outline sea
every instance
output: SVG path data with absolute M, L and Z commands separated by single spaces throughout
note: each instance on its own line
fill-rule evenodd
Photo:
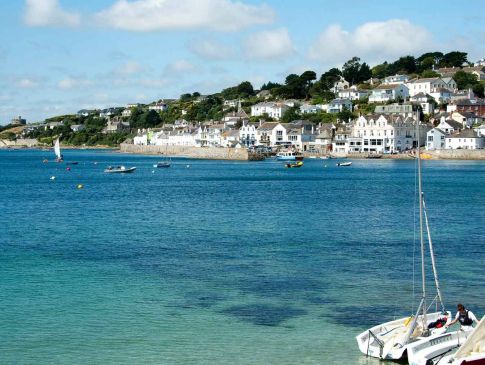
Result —
M 107 150 L 63 150 L 65 163 L 55 163 L 53 151 L 31 150 L 1 150 L 0 157 L 0 364 L 284 364 L 382 364 L 360 353 L 354 336 L 375 324 L 412 314 L 421 296 L 420 258 L 416 188 L 416 161 L 380 160 L 352 160 L 352 166 L 336 167 L 337 160 L 305 159 L 303 167 L 289 169 L 274 159 L 257 162 L 216 161 L 173 158 L 171 168 L 155 169 L 158 156 L 130 155 Z M 459 301 L 480 317 L 485 314 L 485 233 L 485 161 L 427 161 L 423 161 L 423 185 L 440 281 L 446 306 L 454 312 Z M 108 166 L 137 166 L 133 174 L 108 174 L 103 171 Z M 435 309 L 431 268 L 426 257 L 428 303 Z

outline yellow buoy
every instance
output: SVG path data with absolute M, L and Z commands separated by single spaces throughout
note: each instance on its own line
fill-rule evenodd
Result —
M 84 185 L 82 184 L 78 184 L 77 187 L 77 189 L 83 189 L 84 187 Z

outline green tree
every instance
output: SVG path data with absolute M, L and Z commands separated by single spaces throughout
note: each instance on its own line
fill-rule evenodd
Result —
M 441 61 L 440 62 L 440 67 L 461 67 L 463 64 L 468 62 L 467 55 L 467 53 L 463 52 L 456 51 L 452 51 L 444 55 Z
M 388 65 L 387 61 L 383 63 L 375 66 L 374 66 L 371 71 L 373 77 L 381 79 L 386 77 L 390 75 L 388 71 Z
M 461 71 L 457 71 L 453 77 L 457 84 L 458 89 L 464 89 L 471 88 L 475 85 L 478 84 L 478 80 L 476 75 L 460 70 Z
M 296 120 L 300 119 L 299 108 L 299 107 L 294 106 L 296 107 L 292 107 L 286 110 L 281 119 L 284 123 L 288 123 L 293 121 Z
M 343 65 L 342 72 L 343 77 L 352 85 L 360 83 L 367 80 L 372 77 L 372 73 L 369 66 L 365 62 L 361 64 L 359 57 L 354 57 L 349 60 Z
M 408 74 L 416 72 L 417 67 L 416 64 L 416 59 L 412 56 L 403 56 L 405 57 L 401 57 L 396 61 L 389 65 L 388 71 L 389 71 L 391 75 L 399 73 L 404 73 Z
M 300 76 L 300 80 L 304 85 L 305 95 L 305 99 L 308 99 L 310 89 L 312 85 L 314 80 L 316 80 L 316 73 L 313 71 L 308 70 L 308 71 L 303 72 Z
M 421 77 L 424 78 L 431 78 L 438 77 L 441 75 L 436 72 L 432 70 L 428 69 L 429 70 L 425 70 L 421 73 Z

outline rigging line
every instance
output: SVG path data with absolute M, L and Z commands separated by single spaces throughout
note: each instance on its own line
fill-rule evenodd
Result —
M 416 232 L 416 224 L 417 220 L 416 213 L 416 206 L 417 188 L 418 190 L 417 183 L 417 160 L 415 160 L 414 167 L 414 188 L 413 211 L 413 241 L 412 264 L 412 300 L 411 307 L 412 305 L 411 312 L 414 313 L 416 308 L 414 307 L 416 298 L 415 295 L 415 266 L 416 244 L 417 237 Z

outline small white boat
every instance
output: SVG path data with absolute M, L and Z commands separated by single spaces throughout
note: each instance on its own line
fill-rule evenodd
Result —
M 433 365 L 447 364 L 456 365 L 481 365 L 485 364 L 485 315 L 477 326 L 455 353 L 451 355 L 443 357 L 439 362 L 435 361 Z
M 57 138 L 55 143 L 54 146 L 54 150 L 56 157 L 56 162 L 61 162 L 63 161 L 63 157 L 61 153 L 60 146 L 60 138 Z
M 338 163 L 335 165 L 340 166 L 349 166 L 353 163 L 351 162 L 341 162 L 343 163 Z
M 124 166 L 119 166 L 115 167 L 109 166 L 108 168 L 104 170 L 104 172 L 109 173 L 131 173 L 135 171 L 137 167 L 133 167 L 127 168 Z
M 408 363 L 411 365 L 428 365 L 436 362 L 445 356 L 450 354 L 451 352 L 455 352 L 465 341 L 473 331 L 473 327 L 463 327 L 457 331 L 447 332 L 435 337 L 422 339 L 408 345 L 407 349 Z M 451 318 L 447 318 L 449 323 Z

